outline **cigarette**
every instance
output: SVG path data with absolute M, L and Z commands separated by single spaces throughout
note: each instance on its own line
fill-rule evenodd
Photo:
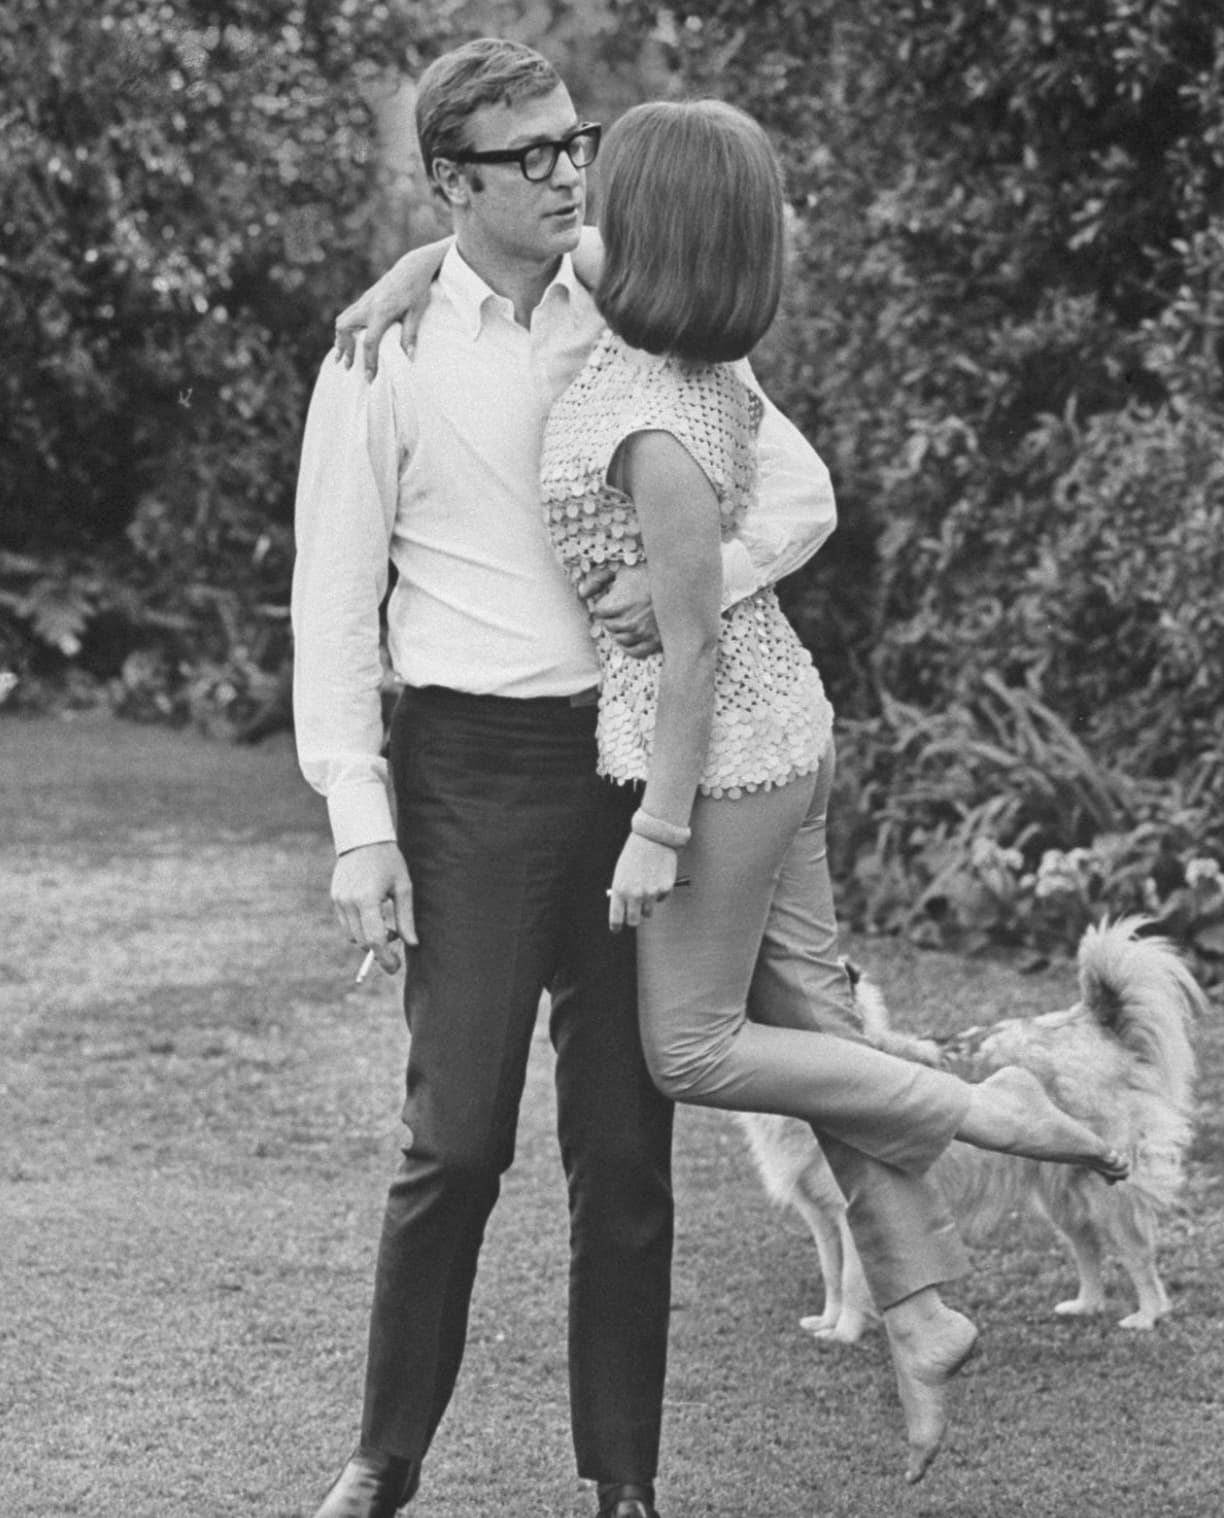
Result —
M 355 977 L 355 984 L 362 985 L 369 975 L 376 961 L 376 951 L 371 948 L 366 954 Z M 399 939 L 401 935 L 396 928 L 390 928 L 387 934 L 386 946 Z
M 687 876 L 678 876 L 673 883 L 673 888 L 679 888 L 691 885 L 691 877 Z M 612 889 L 607 889 L 605 895 L 610 899 L 612 895 Z

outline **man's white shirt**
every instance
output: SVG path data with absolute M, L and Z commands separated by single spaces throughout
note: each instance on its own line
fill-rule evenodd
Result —
M 329 356 L 322 365 L 307 417 L 297 492 L 293 622 L 295 637 L 294 705 L 298 753 L 305 778 L 326 797 L 337 852 L 394 838 L 383 745 L 379 610 L 393 563 L 398 577 L 387 608 L 388 648 L 395 675 L 406 683 L 518 698 L 571 695 L 597 684 L 599 669 L 586 611 L 553 554 L 539 502 L 539 464 L 544 425 L 551 405 L 581 369 L 604 324 L 566 257 L 525 328 L 515 322 L 512 302 L 492 291 L 453 247 L 443 261 L 409 361 L 393 328 L 380 345 L 378 377 L 367 383 L 359 358 L 350 371 Z M 724 546 L 724 607 L 793 571 L 816 551 L 836 525 L 835 507 L 827 470 L 805 439 L 767 400 L 759 439 L 760 498 L 739 538 Z M 746 362 L 741 375 L 760 394 Z

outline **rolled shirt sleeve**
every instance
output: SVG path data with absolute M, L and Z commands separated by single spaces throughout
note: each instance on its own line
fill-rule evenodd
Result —
M 768 400 L 746 360 L 736 366 L 737 375 L 762 399 L 764 410 L 758 439 L 759 485 L 757 506 L 747 516 L 736 538 L 723 545 L 724 588 L 723 609 L 794 572 L 810 559 L 834 531 L 837 521 L 836 506 L 829 472 L 819 456 L 795 426 Z

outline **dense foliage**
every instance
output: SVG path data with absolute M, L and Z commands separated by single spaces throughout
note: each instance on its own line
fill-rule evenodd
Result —
M 12 0 L 0 20 L 5 155 L 0 164 L 0 302 L 10 349 L 0 388 L 0 667 L 22 675 L 19 698 L 88 684 L 134 715 L 190 716 L 232 730 L 276 708 L 289 653 L 285 619 L 292 487 L 304 401 L 334 314 L 367 279 L 375 221 L 386 221 L 372 106 L 382 82 L 462 35 L 497 30 L 551 50 L 581 99 L 609 116 L 638 94 L 697 89 L 735 100 L 764 121 L 784 155 L 795 218 L 795 263 L 783 315 L 758 358 L 772 392 L 807 430 L 833 469 L 843 513 L 840 533 L 786 594 L 843 713 L 838 868 L 859 921 L 948 941 L 1009 939 L 1051 948 L 1102 907 L 1154 909 L 1208 952 L 1224 953 L 1224 611 L 1224 386 L 1224 26 L 1206 0 L 486 0 L 62 1 L 49 37 L 40 0 Z
M 1087 912 L 1107 906 L 1163 910 L 1210 949 L 1224 952 L 1224 896 L 1198 858 L 1219 859 L 1224 823 L 1224 392 L 1220 372 L 1224 283 L 1224 26 L 1204 0 L 803 0 L 699 0 L 664 10 L 687 87 L 732 97 L 768 124 L 784 155 L 799 225 L 792 297 L 760 367 L 827 456 L 839 488 L 843 527 L 825 556 L 791 591 L 791 605 L 832 684 L 843 716 L 842 876 L 858 881 L 857 911 L 883 926 L 911 920 L 917 901 L 927 936 L 1070 938 Z
M 357 0 L 167 0 L 156 6 L 137 0 L 61 0 L 50 35 L 42 0 L 13 0 L 0 20 L 5 152 L 0 168 L 0 304 L 8 355 L 0 381 L 0 640 L 0 665 L 15 665 L 28 689 L 43 675 L 107 682 L 119 707 L 132 712 L 240 717 L 262 699 L 288 654 L 284 612 L 296 454 L 309 381 L 329 342 L 331 316 L 365 278 L 376 167 L 368 94 L 385 68 L 414 62 L 414 15 L 425 7 Z

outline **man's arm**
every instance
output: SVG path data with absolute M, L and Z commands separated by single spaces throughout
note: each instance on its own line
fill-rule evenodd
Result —
M 299 763 L 307 780 L 326 797 L 338 860 L 333 881 L 333 903 L 350 937 L 374 949 L 385 969 L 397 967 L 381 908 L 390 900 L 400 937 L 414 942 L 408 876 L 395 842 L 382 749 L 380 607 L 389 578 L 389 545 L 396 512 L 401 435 L 392 373 L 369 386 L 361 372 L 326 361 L 320 371 L 307 417 L 298 482 L 295 524 L 297 544 L 292 600 L 295 643 L 294 710 Z M 395 369 L 396 340 L 392 335 L 383 353 L 384 369 Z
M 759 477 L 758 502 L 743 523 L 738 536 L 724 547 L 724 609 L 790 574 L 807 562 L 834 531 L 838 517 L 828 469 L 805 438 L 765 395 L 746 361 L 736 366 L 737 375 L 762 399 L 764 409 L 758 440 Z

